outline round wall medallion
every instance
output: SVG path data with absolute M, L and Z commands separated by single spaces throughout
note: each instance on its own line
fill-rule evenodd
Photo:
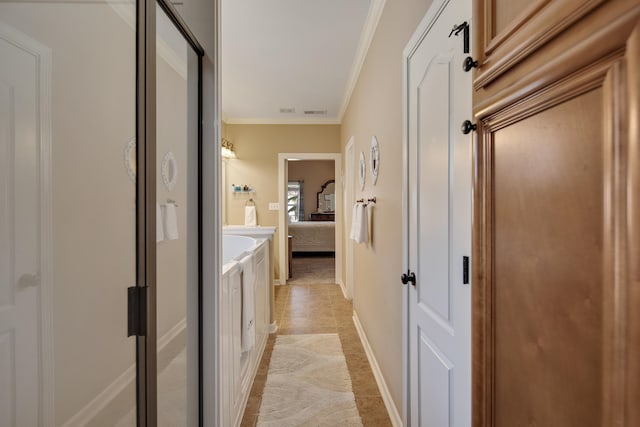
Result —
M 379 169 L 380 159 L 380 153 L 379 144 L 377 139 L 374 135 L 371 140 L 370 157 L 370 169 L 372 181 L 373 185 L 375 185 L 377 181 Z
M 135 183 L 137 174 L 136 169 L 136 141 L 135 137 L 130 140 L 125 147 L 124 151 L 124 155 L 123 159 L 125 168 L 130 179 Z
M 164 184 L 166 188 L 170 191 L 174 189 L 177 182 L 177 173 L 178 175 L 177 163 L 174 154 L 170 151 L 164 155 L 161 166 L 161 171 Z

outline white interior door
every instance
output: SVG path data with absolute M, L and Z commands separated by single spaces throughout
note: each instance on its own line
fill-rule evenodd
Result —
M 464 135 L 460 129 L 461 122 L 471 118 L 471 74 L 462 70 L 462 62 L 467 55 L 463 51 L 464 32 L 450 35 L 454 26 L 470 21 L 470 1 L 444 1 L 434 2 L 421 25 L 407 54 L 408 148 L 409 177 L 408 184 L 408 269 L 416 275 L 415 286 L 408 284 L 408 344 L 409 426 L 471 426 L 471 365 L 470 284 L 463 284 L 463 256 L 470 256 L 471 218 L 471 135 Z
M 36 57 L 0 36 L 0 133 L 0 426 L 36 426 L 40 424 L 41 408 L 41 379 L 39 334 L 40 312 L 38 303 L 40 299 L 39 168 L 38 82 L 37 61 Z

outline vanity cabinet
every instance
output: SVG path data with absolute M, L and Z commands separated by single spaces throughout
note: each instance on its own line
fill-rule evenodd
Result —
M 634 308 L 640 306 L 639 281 L 640 165 L 640 3 L 636 0 L 534 0 L 474 0 L 472 55 L 479 65 L 473 71 L 473 110 L 477 127 L 473 150 L 474 173 L 473 268 L 473 423 L 474 427 L 499 425 L 640 426 L 640 316 Z
M 220 347 L 221 367 L 220 371 L 221 379 L 221 403 L 220 424 L 226 426 L 239 426 L 246 406 L 251 387 L 264 351 L 269 332 L 270 303 L 269 298 L 269 240 L 265 240 L 254 249 L 255 265 L 254 299 L 255 303 L 255 328 L 256 334 L 255 345 L 248 351 L 242 352 L 242 288 L 243 272 L 239 263 L 233 263 L 223 274 L 220 297 L 222 298 L 222 312 L 220 318 L 221 334 Z

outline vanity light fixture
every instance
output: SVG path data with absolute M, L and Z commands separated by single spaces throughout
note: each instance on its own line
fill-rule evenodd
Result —
M 230 159 L 236 158 L 236 154 L 233 148 L 233 144 L 228 140 L 226 138 L 222 138 L 222 148 L 221 146 L 222 153 L 222 157 L 227 159 L 232 158 Z

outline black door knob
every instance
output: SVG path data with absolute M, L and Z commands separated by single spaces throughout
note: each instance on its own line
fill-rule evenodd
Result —
M 474 131 L 477 129 L 477 125 L 468 120 L 466 120 L 462 123 L 461 128 L 461 129 L 464 135 L 468 134 L 472 131 Z
M 408 275 L 407 273 L 403 273 L 401 276 L 401 280 L 404 285 L 408 284 L 410 281 L 414 287 L 416 283 L 416 277 L 414 272 L 408 272 Z
M 474 60 L 471 56 L 467 56 L 463 62 L 463 70 L 466 72 L 470 71 L 472 68 L 476 68 L 478 65 L 478 61 Z

